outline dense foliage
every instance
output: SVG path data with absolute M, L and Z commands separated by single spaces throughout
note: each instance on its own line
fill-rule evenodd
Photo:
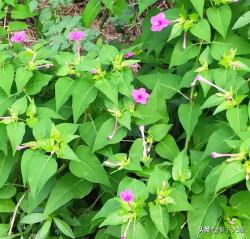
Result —
M 250 63 L 249 24 L 250 20 L 249 0 L 173 0 L 164 5 L 154 0 L 127 1 L 123 0 L 89 0 L 79 15 L 62 15 L 59 10 L 70 4 L 78 4 L 67 0 L 52 0 L 41 6 L 39 1 L 2 0 L 0 4 L 0 91 L 0 238 L 50 238 L 141 239 L 192 239 L 201 238 L 207 239 L 250 238 L 250 178 L 249 77 Z M 105 40 L 100 30 L 91 27 L 96 19 L 101 21 L 101 28 L 108 20 L 124 37 L 121 42 Z M 135 25 L 142 20 L 141 32 L 133 42 L 126 41 L 125 26 Z M 35 40 L 30 38 L 30 29 L 35 33 Z

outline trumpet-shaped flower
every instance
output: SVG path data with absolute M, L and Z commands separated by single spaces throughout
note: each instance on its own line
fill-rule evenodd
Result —
M 69 40 L 74 41 L 80 41 L 85 37 L 85 33 L 82 31 L 72 31 L 70 32 L 68 38 L 69 36 Z
M 166 18 L 164 13 L 160 13 L 152 17 L 151 18 L 151 31 L 155 32 L 159 32 L 161 31 L 169 25 L 171 24 L 171 21 Z
M 134 57 L 134 53 L 130 51 L 126 54 L 125 53 L 125 57 L 124 55 L 125 59 L 128 59 L 132 57 L 133 55 Z
M 145 88 L 141 88 L 139 89 L 134 89 L 132 92 L 132 94 L 134 102 L 142 104 L 146 104 L 150 95 L 150 94 L 146 92 Z
M 128 189 L 125 190 L 121 192 L 120 191 L 119 197 L 120 195 L 121 200 L 127 203 L 130 203 L 134 201 L 134 195 L 132 191 Z
M 26 35 L 25 31 L 18 31 L 20 32 L 16 32 L 12 34 L 11 39 L 10 37 L 11 42 L 20 43 L 25 41 Z

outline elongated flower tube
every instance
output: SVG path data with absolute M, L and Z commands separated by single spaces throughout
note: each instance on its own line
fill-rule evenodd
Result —
M 127 237 L 128 232 L 131 221 L 131 218 L 128 222 L 123 235 L 121 235 L 121 239 L 126 239 Z
M 186 49 L 186 42 L 187 38 L 186 40 L 187 34 L 186 30 L 185 32 L 184 30 L 183 39 L 183 49 Z
M 147 156 L 147 144 L 145 138 L 145 129 L 144 125 L 140 125 L 142 126 L 139 126 L 139 129 L 142 137 L 143 151 L 143 158 L 146 158 Z
M 115 123 L 113 131 L 111 134 L 112 135 L 107 136 L 108 141 L 109 140 L 112 140 L 116 133 L 118 129 L 118 116 L 116 112 L 115 115 Z
M 239 154 L 235 154 L 221 153 L 213 152 L 209 155 L 213 158 L 217 158 L 226 157 L 235 157 L 239 156 Z
M 219 91 L 225 94 L 226 93 L 228 92 L 226 91 L 220 87 L 214 84 L 200 75 L 197 75 L 194 80 L 191 84 L 191 86 L 195 86 L 195 85 L 197 81 L 202 82 L 217 89 Z

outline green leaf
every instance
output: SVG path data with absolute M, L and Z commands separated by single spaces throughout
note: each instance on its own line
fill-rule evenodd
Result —
M 183 26 L 177 23 L 175 24 L 174 24 L 171 30 L 170 37 L 169 35 L 168 42 L 177 37 L 180 36 L 183 31 Z
M 0 88 L 2 88 L 5 93 L 9 96 L 10 94 L 11 89 L 14 78 L 14 70 L 13 66 L 10 64 L 0 68 Z
M 12 213 L 15 207 L 15 205 L 11 199 L 0 199 L 0 213 Z
M 26 89 L 27 94 L 30 95 L 34 95 L 40 92 L 44 86 L 48 85 L 48 84 L 53 77 L 53 75 L 50 75 L 42 73 L 35 71 L 33 74 L 33 76 L 29 82 L 28 83 Z
M 75 238 L 74 234 L 72 230 L 68 224 L 60 219 L 54 217 L 53 219 L 56 225 L 63 234 L 71 238 Z
M 104 204 L 101 209 L 97 212 L 93 219 L 94 220 L 101 218 L 103 218 L 107 217 L 110 213 L 110 212 L 114 211 L 118 211 L 122 208 L 122 204 L 115 198 L 110 198 L 112 199 L 108 199 Z
M 8 138 L 6 129 L 5 125 L 1 124 L 0 125 L 0 133 L 1 137 L 0 146 L 0 150 L 4 152 L 6 155 L 7 153 L 7 144 Z
M 49 221 L 46 221 L 38 232 L 35 238 L 36 239 L 46 239 L 48 235 L 51 225 L 52 221 L 51 223 L 51 220 L 47 220 Z
M 167 185 L 168 185 L 168 180 L 169 180 L 171 176 L 169 172 L 166 170 L 162 169 L 158 167 L 155 167 L 152 173 L 150 173 L 150 176 L 147 183 L 147 190 L 152 194 L 156 194 L 158 189 L 162 187 L 163 187 L 164 183 Z
M 72 151 L 71 147 L 66 144 L 62 145 L 62 146 L 58 154 L 57 153 L 58 158 L 59 158 L 75 161 L 79 161 L 78 157 L 77 156 L 73 150 Z
M 119 52 L 117 48 L 111 45 L 103 45 L 99 53 L 100 62 L 103 64 L 108 64 L 112 63 L 114 58 L 119 54 Z
M 103 148 L 108 145 L 113 144 L 115 144 L 119 142 L 126 136 L 127 130 L 123 127 L 119 127 L 115 133 L 114 137 L 111 140 L 107 138 L 107 137 L 111 135 L 114 129 L 115 123 L 115 121 L 112 117 L 102 124 L 102 125 L 99 130 L 95 139 L 94 145 L 93 148 L 93 152 Z
M 55 159 L 51 156 L 48 156 L 41 153 L 37 154 L 36 154 L 29 160 L 28 173 L 28 179 L 31 191 L 32 194 L 35 199 L 47 181 L 56 173 L 57 167 L 57 163 Z
M 91 103 L 95 100 L 97 95 L 98 91 L 91 82 L 83 80 L 80 80 L 77 85 L 73 92 L 72 99 L 72 106 L 73 112 L 74 122 L 77 122 L 80 117 L 85 110 L 88 106 Z
M 111 80 L 106 79 L 102 79 L 95 82 L 95 87 L 99 90 L 109 99 L 116 105 L 118 105 L 118 91 L 115 85 L 113 84 Z
M 191 33 L 195 36 L 199 38 L 208 42 L 210 42 L 211 35 L 211 31 L 210 26 L 207 20 L 206 19 L 202 19 L 200 20 L 195 24 L 194 25 L 190 30 Z
M 151 218 L 157 228 L 161 233 L 164 237 L 166 237 L 168 233 L 169 227 L 169 216 L 168 211 L 166 207 L 162 207 L 161 205 L 155 205 L 153 204 L 149 206 L 149 210 Z
M 145 10 L 150 6 L 156 2 L 158 0 L 137 0 L 139 8 L 139 15 L 141 15 L 144 10 Z
M 22 202 L 21 206 L 24 211 L 28 213 L 30 213 L 34 212 L 37 207 L 39 207 L 40 204 L 46 200 L 46 202 L 52 190 L 55 185 L 56 181 L 55 177 L 50 178 L 48 181 L 42 189 L 36 198 L 33 198 L 32 193 L 29 191 L 27 195 Z M 48 218 L 46 217 L 48 216 L 44 215 L 45 218 Z M 44 203 L 44 205 L 43 208 L 45 205 Z
M 175 181 L 185 182 L 187 180 L 191 178 L 191 172 L 189 168 L 189 159 L 185 151 L 181 151 L 174 160 L 173 163 L 172 176 Z
M 214 28 L 225 38 L 227 33 L 228 29 L 231 19 L 231 9 L 229 5 L 223 5 L 219 7 L 216 7 L 218 8 L 212 7 L 207 9 L 207 16 L 209 21 Z
M 231 127 L 235 132 L 236 133 L 240 133 L 238 132 L 244 131 L 246 130 L 248 122 L 248 110 L 247 106 L 243 105 L 244 106 L 237 106 L 236 108 L 232 108 L 228 110 L 227 109 L 226 116 L 228 121 Z
M 0 187 L 1 189 L 6 182 L 14 165 L 16 161 L 16 159 L 9 153 L 6 155 L 1 152 L 0 153 Z
M 42 214 L 44 213 L 32 213 L 30 214 L 29 214 L 23 217 L 20 221 L 21 224 L 33 224 L 41 222 L 45 220 L 47 218 Z
M 111 226 L 118 225 L 124 224 L 123 223 L 124 221 L 123 216 L 121 212 L 122 211 L 114 211 L 112 210 L 102 223 L 101 222 L 100 227 L 113 225 Z
M 16 4 L 14 8 L 12 9 L 11 14 L 11 18 L 14 19 L 24 19 L 29 18 L 35 16 L 35 14 L 31 12 L 30 11 L 29 6 L 27 5 L 20 4 Z
M 239 191 L 232 195 L 232 196 L 229 202 L 233 210 L 234 209 L 240 217 L 246 217 L 249 221 L 250 214 L 249 210 L 250 192 L 248 191 Z
M 90 27 L 92 23 L 96 18 L 99 13 L 100 13 L 101 9 L 101 1 L 99 0 L 89 0 L 86 5 L 83 12 L 82 13 L 82 20 L 85 27 Z
M 189 211 L 187 216 L 187 220 L 189 231 L 190 239 L 196 239 L 200 237 L 199 231 L 199 227 L 204 226 L 216 227 L 217 224 L 219 219 L 222 215 L 223 212 L 219 204 L 220 201 L 214 197 L 213 198 L 209 197 L 207 197 L 203 194 L 199 195 L 193 195 L 192 198 L 191 203 L 194 209 L 194 210 Z
M 229 149 L 228 145 L 226 144 L 226 140 L 228 140 L 232 138 L 233 134 L 230 128 L 225 126 L 219 128 L 213 132 L 208 141 L 207 144 L 205 151 L 203 154 L 202 159 L 203 159 L 209 155 L 213 152 L 227 152 Z
M 184 187 L 183 184 L 175 182 L 175 183 L 172 184 L 171 189 L 172 190 L 170 196 L 173 199 L 174 203 L 171 203 L 167 205 L 168 211 L 171 212 L 185 211 L 194 210 L 188 201 L 187 197 L 188 197 Z
M 172 54 L 169 67 L 171 68 L 174 66 L 182 65 L 198 55 L 199 53 L 199 47 L 196 45 L 192 44 L 189 42 L 187 42 L 186 49 L 183 49 L 182 42 L 182 40 L 179 40 L 176 44 Z
M 0 199 L 9 199 L 13 197 L 16 193 L 16 189 L 15 186 L 11 185 L 4 185 L 4 186 L 0 188 Z
M 155 149 L 158 155 L 159 155 L 163 158 L 165 158 L 171 161 L 175 161 L 174 160 L 178 154 L 180 152 L 178 147 L 174 139 L 171 135 L 168 134 L 164 139 L 157 144 Z
M 8 235 L 9 225 L 10 224 L 5 224 L 1 223 L 0 226 L 0 236 L 2 237 L 6 237 Z
M 105 6 L 106 8 L 110 10 L 111 13 L 113 13 L 113 2 L 111 2 L 108 0 L 102 0 L 102 2 Z
M 250 46 L 249 41 L 238 35 L 231 32 L 230 31 L 227 35 L 227 36 L 224 40 L 219 34 L 215 36 L 214 42 L 213 43 L 211 47 L 211 54 L 214 59 L 219 60 L 223 57 L 224 54 L 230 50 L 230 49 L 235 48 L 237 49 L 236 54 L 236 56 L 241 55 L 245 55 L 250 54 Z
M 142 83 L 148 88 L 152 90 L 154 89 L 157 84 L 158 86 L 158 87 L 162 89 L 162 94 L 165 99 L 169 99 L 179 91 L 179 84 L 181 81 L 181 77 L 177 76 L 179 75 L 168 73 L 164 73 L 157 72 L 153 73 L 144 75 L 137 76 L 138 80 Z
M 62 106 L 69 98 L 72 94 L 75 86 L 75 81 L 68 77 L 60 77 L 56 82 L 55 87 L 55 91 L 56 109 L 57 113 Z
M 238 19 L 233 26 L 232 30 L 233 29 L 234 30 L 245 26 L 249 24 L 250 22 L 250 11 L 249 11 L 245 13 L 240 17 Z
M 187 135 L 188 140 L 191 136 L 200 116 L 202 112 L 199 105 L 197 104 L 181 104 L 178 110 L 178 113 L 180 121 Z
M 91 149 L 86 146 L 82 145 L 77 148 L 76 153 L 78 156 L 80 160 L 79 162 L 73 161 L 71 161 L 69 166 L 72 173 L 78 177 L 80 177 L 94 183 L 100 183 L 106 185 L 110 185 L 108 177 L 106 172 L 96 156 L 91 152 Z
M 11 110 L 17 114 L 17 115 L 21 115 L 25 113 L 27 108 L 27 101 L 26 96 L 25 96 L 21 98 L 16 100 L 12 105 L 11 108 Z
M 204 0 L 191 0 L 192 3 L 196 10 L 200 16 L 202 19 L 203 17 L 203 12 L 204 4 Z
M 172 125 L 161 124 L 157 124 L 152 126 L 148 129 L 148 134 L 152 137 L 153 137 L 154 142 L 155 141 L 160 141 L 165 137 Z
M 16 75 L 15 80 L 18 92 L 21 92 L 24 88 L 33 75 L 32 71 L 27 70 L 25 67 L 19 67 L 16 72 Z
M 14 95 L 7 96 L 7 95 L 1 88 L 0 91 L 0 113 L 2 116 L 11 105 L 14 101 L 15 99 Z
M 84 179 L 76 177 L 70 173 L 68 173 L 60 178 L 57 182 L 52 190 L 45 208 L 44 212 L 45 216 L 50 214 L 68 202 L 73 199 L 80 199 L 87 195 L 91 190 L 92 186 L 89 182 Z
M 16 147 L 21 144 L 25 133 L 25 126 L 24 122 L 17 122 L 19 123 L 14 123 L 8 124 L 6 128 L 7 130 L 7 134 L 11 143 L 12 147 L 13 155 L 14 155 L 16 151 Z
M 29 167 L 31 159 L 37 157 L 41 154 L 39 151 L 31 150 L 32 149 L 28 149 L 24 151 L 21 161 L 21 170 L 23 182 L 23 183 L 25 186 L 28 181 L 29 171 Z
M 136 124 L 139 125 L 147 125 L 155 123 L 159 121 L 161 121 L 161 123 L 165 123 L 168 121 L 168 117 L 166 107 L 165 101 L 163 97 L 165 96 L 162 94 L 163 90 L 160 90 L 160 86 L 156 85 L 153 90 L 146 105 L 143 105 L 139 104 L 136 108 L 135 115 L 138 115 L 138 119 L 136 119 Z
M 129 228 L 128 233 L 126 239 L 134 239 L 139 238 L 148 239 L 148 235 L 147 232 L 144 227 L 140 222 L 134 222 Z M 124 225 L 124 228 L 123 226 L 122 231 L 124 231 L 126 225 Z
M 215 190 L 215 194 L 216 193 L 220 190 L 225 187 L 230 186 L 239 182 L 245 179 L 245 171 L 241 163 L 242 162 L 230 162 L 232 163 L 227 163 L 221 164 L 221 166 L 223 169 L 223 170 L 218 179 L 217 182 Z
M 130 170 L 136 170 L 140 171 L 141 170 L 141 166 L 140 163 L 143 157 L 143 151 L 142 140 L 140 139 L 136 139 L 133 143 L 129 151 L 129 157 L 130 161 L 129 165 L 125 167 L 125 169 Z

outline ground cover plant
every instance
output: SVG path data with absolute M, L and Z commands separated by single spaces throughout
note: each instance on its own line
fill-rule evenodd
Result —
M 230 239 L 250 238 L 250 131 L 249 76 L 250 62 L 249 25 L 250 19 L 249 0 L 174 0 L 170 1 L 140 0 L 136 1 L 108 0 L 70 1 L 66 0 L 30 1 L 2 0 L 0 4 L 0 231 L 0 238 L 50 239 L 72 238 L 119 239 Z

